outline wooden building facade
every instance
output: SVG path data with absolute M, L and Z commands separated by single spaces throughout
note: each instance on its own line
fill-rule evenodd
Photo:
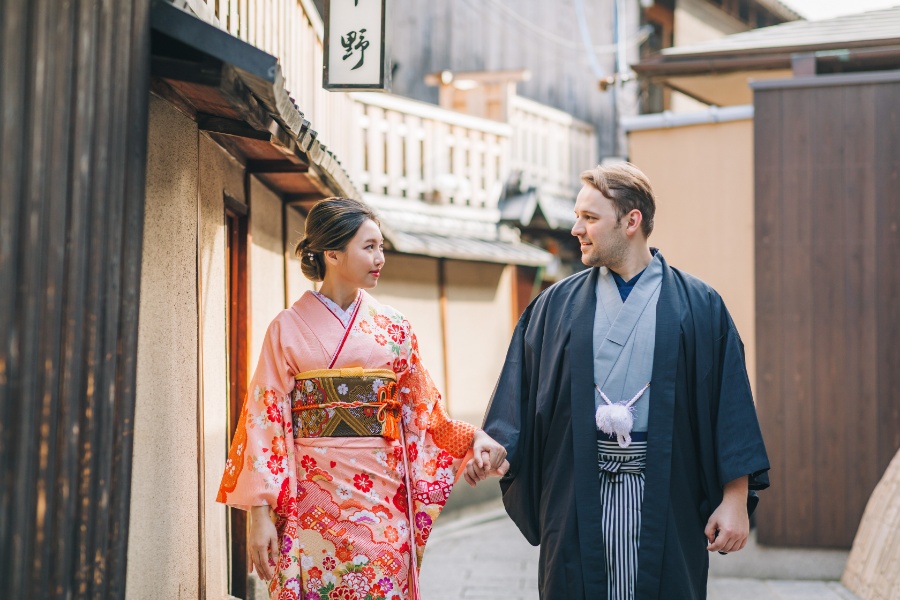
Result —
M 758 408 L 772 463 L 772 487 L 758 516 L 759 543 L 783 546 L 850 547 L 871 492 L 900 447 L 900 268 L 900 70 L 779 80 L 754 84 L 755 196 Z

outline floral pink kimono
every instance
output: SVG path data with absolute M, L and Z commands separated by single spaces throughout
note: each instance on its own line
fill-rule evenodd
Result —
M 432 525 L 443 507 L 472 444 L 474 427 L 449 418 L 442 405 L 440 395 L 419 359 L 418 344 L 408 322 L 401 314 L 362 291 L 346 316 L 309 291 L 271 322 L 231 447 L 217 500 L 240 509 L 269 504 L 273 511 L 282 551 L 269 590 L 273 600 L 418 600 L 418 570 Z

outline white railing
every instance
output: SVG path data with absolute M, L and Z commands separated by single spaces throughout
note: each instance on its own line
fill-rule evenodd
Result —
M 580 172 L 597 164 L 597 143 L 595 130 L 592 125 L 574 118 L 570 114 L 519 96 L 515 96 L 511 99 L 509 119 L 513 132 L 510 167 L 522 173 L 530 183 L 538 185 L 544 190 L 557 195 L 574 197 L 577 192 Z
M 513 130 L 506 124 L 443 109 L 433 105 L 397 96 L 372 93 L 361 93 L 352 95 L 358 102 L 357 114 L 359 126 L 354 147 L 356 152 L 351 158 L 354 179 L 366 192 L 393 197 L 415 198 L 435 203 L 495 209 L 508 171 L 509 141 Z
M 348 94 L 322 90 L 323 24 L 311 0 L 174 0 L 186 3 L 202 18 L 280 59 L 287 89 L 316 131 L 322 132 L 321 140 L 336 155 L 356 185 L 366 192 L 393 197 L 420 199 L 435 203 L 491 208 L 495 207 L 503 184 L 513 169 L 521 172 L 530 184 L 564 197 L 576 195 L 580 171 L 597 163 L 596 136 L 593 127 L 562 111 L 513 95 L 510 100 L 508 123 L 479 118 L 393 95 L 372 93 Z

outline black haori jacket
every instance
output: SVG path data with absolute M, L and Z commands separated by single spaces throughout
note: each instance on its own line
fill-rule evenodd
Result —
M 722 500 L 724 484 L 744 475 L 750 475 L 750 512 L 758 502 L 754 491 L 768 487 L 768 461 L 758 423 L 746 369 L 742 342 L 721 298 L 708 284 L 669 266 L 661 256 L 664 274 L 658 305 L 648 429 L 647 460 L 635 600 L 706 599 L 708 561 L 704 529 L 710 515 Z M 485 417 L 484 430 L 507 448 L 511 469 L 500 482 L 507 512 L 531 545 L 541 545 L 539 583 L 541 598 L 548 600 L 606 599 L 607 589 L 604 552 L 601 537 L 601 504 L 594 412 L 592 336 L 598 271 L 595 267 L 572 276 L 544 291 L 524 312 L 515 330 L 504 367 Z

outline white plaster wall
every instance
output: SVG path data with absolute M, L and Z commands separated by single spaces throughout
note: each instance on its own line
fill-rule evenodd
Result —
M 147 171 L 139 327 L 134 446 L 126 595 L 129 600 L 170 598 L 197 599 L 199 578 L 198 551 L 197 362 L 196 246 L 198 181 L 198 132 L 195 123 L 153 95 L 150 100 Z
M 243 168 L 219 146 L 206 135 L 200 135 L 200 228 L 199 245 L 201 293 L 202 374 L 204 451 L 204 465 L 205 577 L 207 598 L 223 598 L 227 593 L 228 567 L 228 545 L 225 507 L 215 502 L 227 455 L 228 397 L 228 361 L 226 271 L 226 228 L 223 197 L 226 193 L 233 198 L 243 202 Z
M 292 305 L 305 291 L 314 289 L 313 282 L 305 278 L 302 273 L 299 259 L 293 254 L 296 243 L 304 236 L 305 219 L 296 208 L 287 208 L 287 246 L 286 250 L 287 258 L 287 268 L 286 279 L 288 304 Z
M 443 365 L 443 352 L 440 313 L 440 299 L 438 285 L 438 263 L 437 259 L 388 253 L 382 275 L 376 288 L 368 291 L 381 302 L 397 309 L 408 319 L 418 339 L 422 360 L 433 380 L 446 399 L 446 383 Z
M 738 20 L 703 0 L 679 0 L 676 4 L 674 16 L 674 46 L 684 46 L 721 38 L 731 34 L 745 31 L 749 28 Z M 692 112 L 706 109 L 707 105 L 681 93 L 672 91 L 671 100 L 671 111 L 676 112 Z
M 249 349 L 250 373 L 255 370 L 268 325 L 280 311 L 286 307 L 285 292 L 285 276 L 282 219 L 282 203 L 279 197 L 253 177 L 250 188 L 250 258 L 249 288 L 251 320 Z
M 683 269 L 712 285 L 722 296 L 744 342 L 747 366 L 751 384 L 756 390 L 756 346 L 753 133 L 753 120 L 729 122 L 633 132 L 629 136 L 631 160 L 650 178 L 657 201 L 655 225 L 649 244 L 659 247 L 670 264 Z
M 477 425 L 481 424 L 483 415 L 500 373 L 512 333 L 512 303 L 513 267 L 494 264 L 457 261 L 446 261 L 447 305 L 447 343 L 449 379 L 449 406 L 451 415 Z
M 674 46 L 680 46 L 689 45 L 720 38 L 735 33 L 745 31 L 749 28 L 745 24 L 703 0 L 677 0 L 674 16 Z

